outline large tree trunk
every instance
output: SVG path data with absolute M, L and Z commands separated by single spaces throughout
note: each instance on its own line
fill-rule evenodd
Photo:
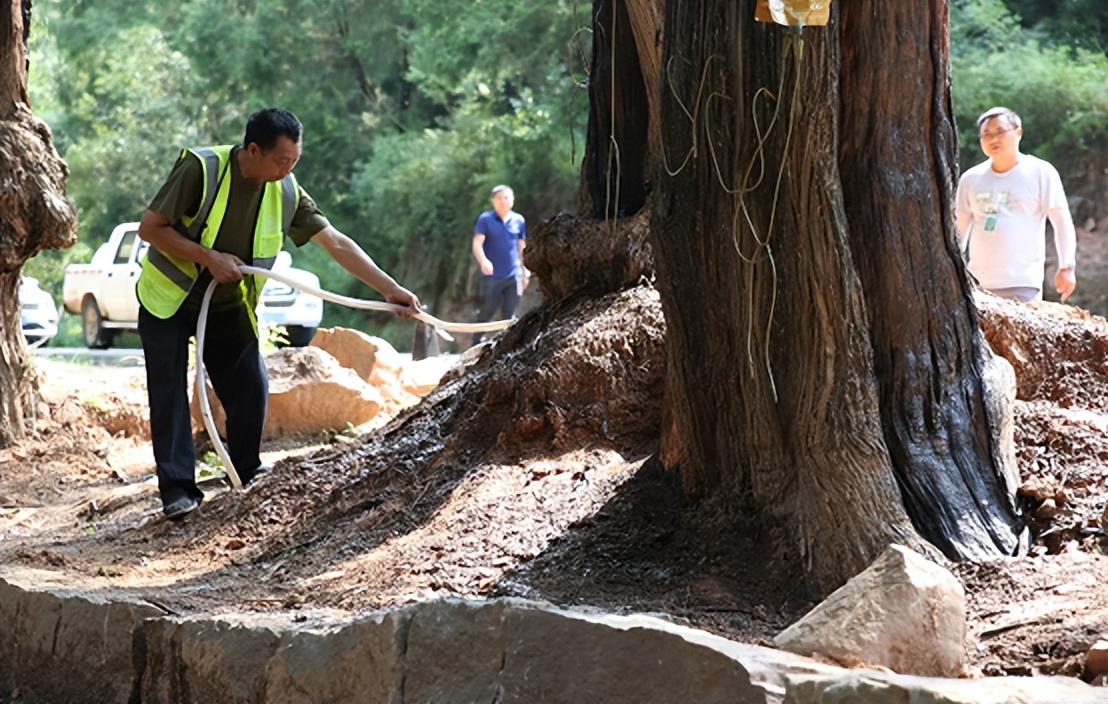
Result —
M 866 566 L 889 542 L 919 542 L 901 505 L 883 437 L 862 293 L 850 252 L 837 163 L 838 42 L 825 32 L 808 31 L 804 46 L 780 28 L 753 24 L 753 2 L 686 1 L 668 6 L 664 62 L 669 62 L 676 91 L 662 101 L 662 138 L 671 162 L 689 161 L 674 177 L 662 179 L 656 188 L 653 243 L 667 329 L 670 401 L 689 449 L 682 477 L 692 493 L 723 491 L 750 498 L 759 512 L 794 536 L 817 586 L 833 588 Z M 753 108 L 764 129 L 780 109 L 760 153 Z M 776 103 L 754 99 L 763 85 L 778 95 Z
M 31 113 L 26 89 L 27 49 L 31 0 L 0 0 L 0 447 L 22 436 L 36 400 L 33 373 L 21 332 L 19 299 L 20 269 L 26 260 L 43 249 L 72 246 L 76 236 L 76 220 L 73 208 L 63 193 L 67 169 L 53 147 L 49 128 Z
M 640 178 L 654 186 L 651 235 L 667 327 L 667 404 L 672 426 L 664 439 L 666 464 L 679 466 L 685 488 L 692 495 L 726 494 L 748 503 L 771 525 L 796 541 L 816 587 L 832 588 L 863 568 L 890 540 L 921 544 L 912 524 L 953 558 L 1012 553 L 1020 530 L 983 399 L 980 341 L 965 277 L 952 246 L 949 210 L 953 157 L 944 0 L 876 8 L 835 6 L 831 26 L 800 31 L 753 23 L 755 0 L 685 0 L 666 4 L 661 72 L 644 85 L 660 87 L 660 151 Z M 619 49 L 598 43 L 617 62 L 592 95 L 609 105 L 607 132 L 619 134 L 620 100 L 612 100 L 611 76 L 634 77 L 646 62 L 619 63 Z M 603 172 L 599 139 L 592 139 L 583 184 L 620 184 L 620 192 L 635 192 L 636 172 Z M 621 4 L 597 0 L 597 20 L 620 26 Z M 648 113 L 645 88 L 634 112 L 632 119 Z M 652 0 L 628 0 L 627 18 Z M 635 123 L 633 133 L 648 135 L 654 126 Z
M 908 512 L 922 534 L 953 558 L 977 558 L 1015 551 L 1017 545 L 1014 485 L 1005 482 L 1005 461 L 986 415 L 981 367 L 987 348 L 981 335 L 970 286 L 956 246 L 952 218 L 957 143 L 950 102 L 947 2 L 843 3 L 839 31 L 842 43 L 840 168 L 852 249 L 866 295 L 885 435 Z

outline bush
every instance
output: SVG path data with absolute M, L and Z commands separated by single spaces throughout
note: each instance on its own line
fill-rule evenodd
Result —
M 1062 45 L 1048 46 L 1031 32 L 1020 27 L 1018 18 L 1011 14 L 999 0 L 974 0 L 955 4 L 952 15 L 952 61 L 954 106 L 958 119 L 962 169 L 982 160 L 976 126 L 977 115 L 994 106 L 1003 105 L 1015 110 L 1022 117 L 1025 134 L 1021 149 L 1054 163 L 1063 174 L 1084 173 L 1087 164 L 1108 152 L 1108 58 L 1104 54 Z

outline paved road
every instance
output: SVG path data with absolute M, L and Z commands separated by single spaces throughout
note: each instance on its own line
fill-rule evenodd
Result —
M 77 348 L 41 347 L 34 350 L 36 356 L 54 360 L 113 366 L 142 366 L 144 362 L 143 350 L 139 348 L 113 348 L 105 350 L 93 350 L 82 347 Z

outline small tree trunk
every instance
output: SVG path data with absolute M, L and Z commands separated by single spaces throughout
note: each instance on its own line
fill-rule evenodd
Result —
M 580 215 L 600 219 L 608 219 L 634 214 L 644 206 L 648 189 L 649 151 L 646 147 L 650 138 L 650 103 L 632 20 L 625 0 L 595 0 L 593 14 L 593 45 L 589 87 L 589 114 L 578 207 Z M 634 16 L 643 22 L 643 12 L 640 7 Z
M 72 205 L 65 197 L 64 186 L 67 169 L 53 147 L 49 128 L 31 114 L 26 91 L 27 54 L 26 50 L 31 0 L 0 0 L 0 448 L 23 436 L 25 420 L 32 417 L 36 391 L 21 331 L 19 298 L 20 270 L 26 260 L 43 249 L 72 246 L 76 237 L 76 218 Z
M 27 43 L 29 35 L 29 27 L 31 0 L 0 0 L 0 68 L 0 120 L 12 114 L 18 105 L 28 105 L 29 101 L 26 93 Z
M 33 417 L 37 389 L 36 380 L 18 322 L 20 318 L 20 305 L 19 298 L 20 278 L 19 271 L 0 273 L 0 321 L 4 321 L 0 329 L 0 447 L 7 446 L 20 437 L 29 417 Z

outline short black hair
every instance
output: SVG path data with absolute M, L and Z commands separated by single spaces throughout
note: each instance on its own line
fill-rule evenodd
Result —
M 291 112 L 281 108 L 271 107 L 252 113 L 247 122 L 243 144 L 244 148 L 255 142 L 263 152 L 273 148 L 281 136 L 285 136 L 295 143 L 300 143 L 303 127 L 301 121 Z

